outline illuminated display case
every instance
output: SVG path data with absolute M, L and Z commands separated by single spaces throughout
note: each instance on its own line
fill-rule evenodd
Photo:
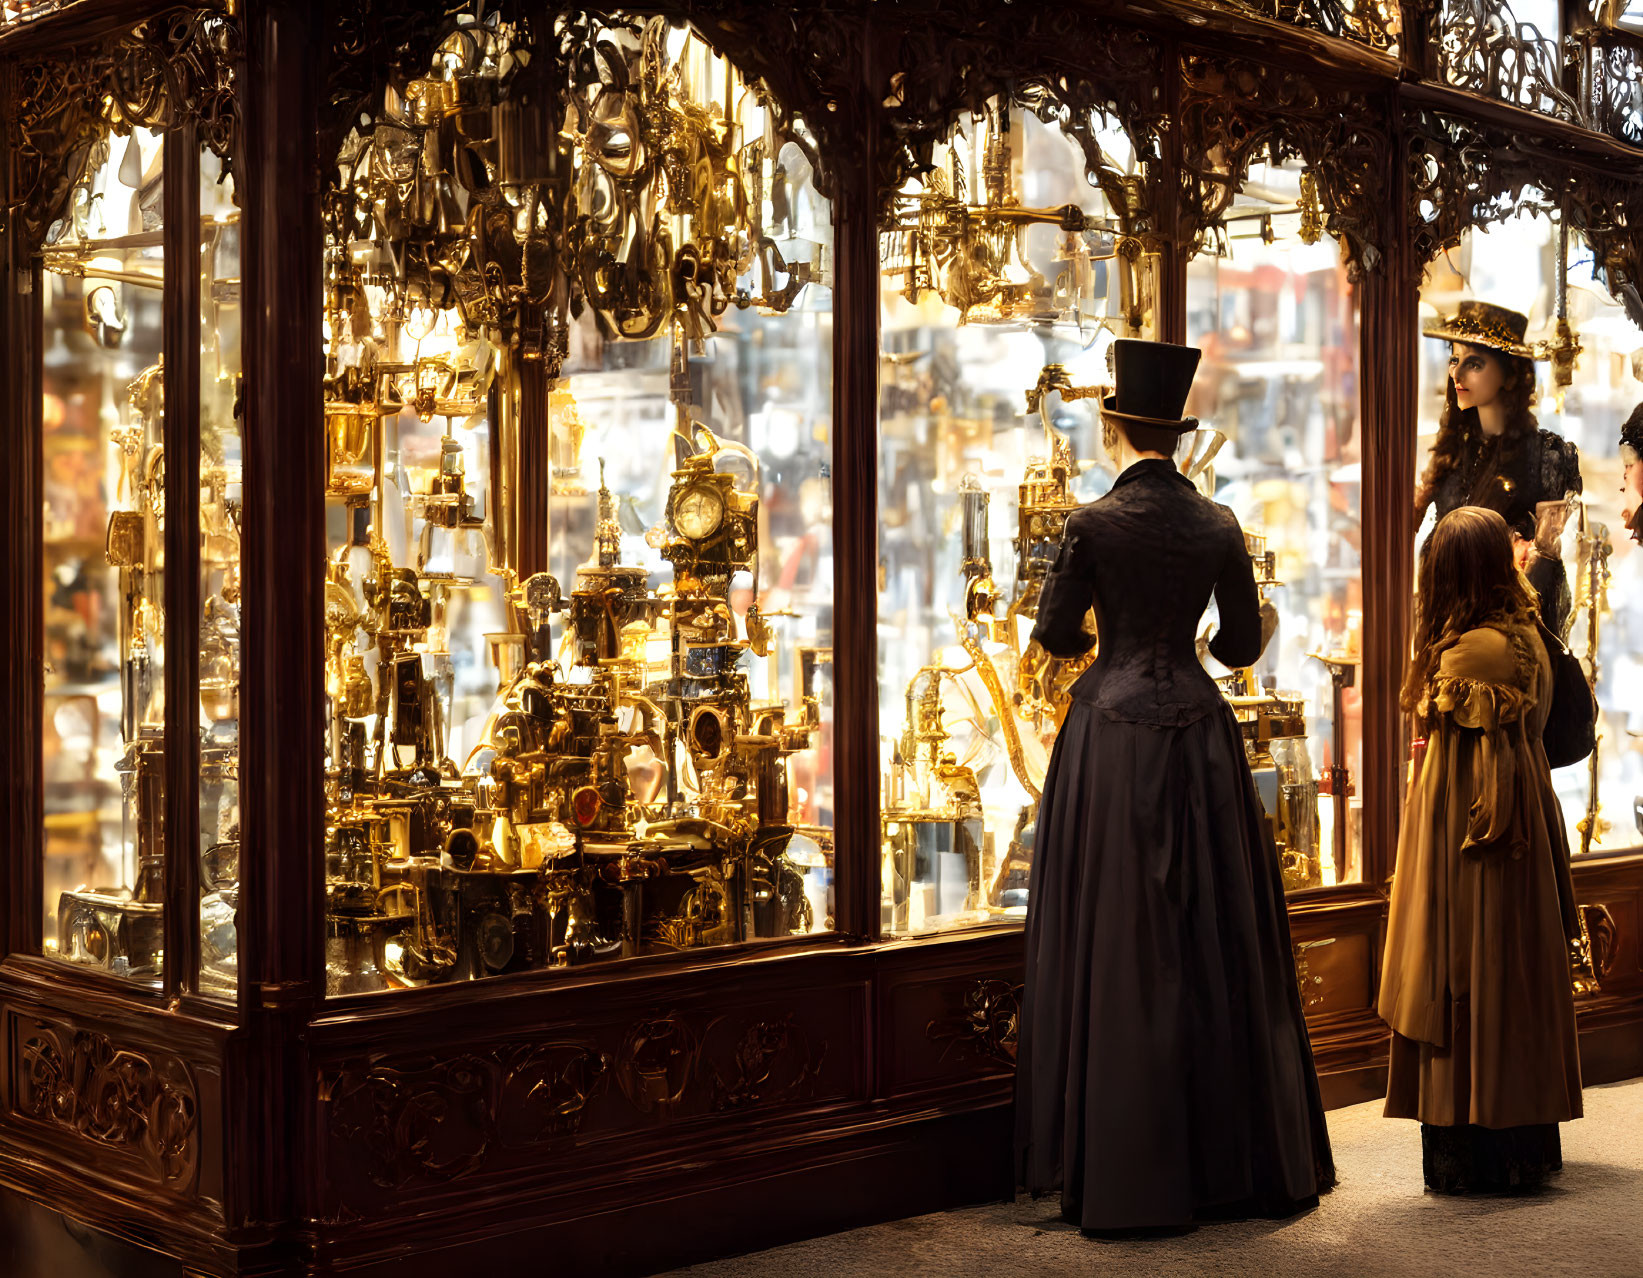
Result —
M 0 976 L 0 1229 L 41 1271 L 76 1273 L 129 1245 L 162 1251 L 193 1272 L 408 1274 L 479 1262 L 637 1272 L 1010 1192 L 1010 1104 L 1036 795 L 1077 665 L 1047 660 L 1028 635 L 1065 514 L 1112 484 L 1094 401 L 1114 338 L 1145 335 L 1203 349 L 1180 465 L 1243 523 L 1274 637 L 1253 667 L 1213 671 L 1241 721 L 1286 881 L 1296 967 L 1327 1102 L 1361 1101 L 1384 1089 L 1387 1032 L 1373 1007 L 1409 744 L 1397 708 L 1418 538 L 1409 501 L 1436 419 L 1442 353 L 1419 326 L 1463 296 L 1517 305 L 1547 342 L 1562 315 L 1582 347 L 1566 384 L 1543 378 L 1539 420 L 1580 446 L 1585 488 L 1557 547 L 1572 585 L 1572 646 L 1594 669 L 1603 736 L 1596 762 L 1560 775 L 1584 930 L 1572 962 L 1588 1082 L 1643 1071 L 1643 857 L 1635 817 L 1633 558 L 1619 511 L 1618 426 L 1642 394 L 1636 22 L 1615 9 L 1324 5 L 1259 14 L 1229 3 L 1098 15 L 1086 6 L 662 4 L 631 12 L 507 3 L 14 3 L 0 5 L 0 415 L 14 448 L 0 484 L 11 638 L 0 693 L 7 843 Z M 60 1213 L 95 1229 L 96 1242 L 52 1252 Z M 1519 31 L 1524 58 L 1501 63 L 1492 31 Z

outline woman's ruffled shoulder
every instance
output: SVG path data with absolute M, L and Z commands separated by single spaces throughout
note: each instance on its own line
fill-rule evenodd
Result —
M 1439 666 L 1420 708 L 1424 716 L 1442 715 L 1451 719 L 1461 727 L 1493 731 L 1502 725 L 1519 721 L 1534 703 L 1532 692 L 1535 662 L 1520 626 L 1507 629 L 1481 627 L 1465 633 L 1441 655 Z
M 1511 686 L 1459 677 L 1440 675 L 1433 680 L 1420 707 L 1423 716 L 1430 717 L 1435 715 L 1448 717 L 1461 727 L 1493 731 L 1503 725 L 1521 720 L 1529 704 L 1529 699 L 1521 690 Z

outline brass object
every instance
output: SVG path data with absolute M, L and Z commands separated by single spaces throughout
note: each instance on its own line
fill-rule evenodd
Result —
M 953 616 L 957 648 L 966 657 L 963 667 L 930 664 L 916 672 L 907 689 L 907 726 L 892 756 L 882 838 L 889 885 L 887 925 L 897 930 L 917 924 L 908 896 L 914 864 L 932 867 L 937 846 L 949 857 L 962 848 L 974 872 L 962 909 L 980 912 L 1004 911 L 1011 878 L 1028 870 L 1030 855 L 1020 838 L 1035 819 L 1050 745 L 1071 703 L 1071 686 L 1095 659 L 1095 649 L 1073 659 L 1054 658 L 1025 639 L 1037 614 L 1042 584 L 1062 545 L 1067 517 L 1081 505 L 1070 489 L 1078 469 L 1068 439 L 1049 423 L 1047 396 L 1053 391 L 1067 400 L 1099 396 L 1102 388 L 1073 386 L 1063 366 L 1049 363 L 1024 395 L 1028 412 L 1037 412 L 1044 429 L 1045 455 L 1029 460 L 1018 486 L 1015 589 L 1007 600 L 994 581 L 988 533 L 989 495 L 968 475 L 958 489 L 966 614 Z M 1000 855 L 988 851 L 976 778 L 949 750 L 950 729 L 941 694 L 944 681 L 969 703 L 971 717 L 995 736 L 1027 801 L 1017 816 L 1015 835 Z M 964 679 L 973 675 L 983 697 L 972 693 Z
M 1586 651 L 1582 664 L 1595 697 L 1600 668 L 1598 658 L 1601 636 L 1601 618 L 1608 610 L 1609 561 L 1612 553 L 1612 542 L 1607 525 L 1589 520 L 1586 502 L 1579 503 L 1578 563 L 1576 578 L 1576 608 L 1584 608 L 1587 614 Z M 1602 814 L 1599 796 L 1600 758 L 1603 734 L 1598 732 L 1588 762 L 1588 797 L 1585 810 L 1576 827 L 1581 839 L 1580 853 L 1585 855 L 1609 831 L 1610 823 Z
M 970 199 L 957 145 L 953 146 L 946 168 L 936 168 L 925 176 L 923 192 L 898 196 L 892 226 L 881 234 L 886 273 L 902 276 L 902 294 L 916 305 L 928 291 L 959 311 L 959 322 L 1051 319 L 1070 309 L 1083 319 L 1082 303 L 1094 260 L 1118 262 L 1126 319 L 1133 327 L 1141 323 L 1138 276 L 1144 246 L 1131 232 L 1130 201 L 1121 194 L 1126 178 L 1101 161 L 1101 175 L 1119 215 L 1110 225 L 1098 222 L 1073 203 L 1049 209 L 1022 206 L 1014 187 L 1014 124 L 1010 104 L 994 100 L 986 109 L 979 203 Z M 1066 263 L 1056 281 L 1047 280 L 1022 259 L 1022 233 L 1032 225 L 1054 226 L 1063 234 L 1058 260 Z

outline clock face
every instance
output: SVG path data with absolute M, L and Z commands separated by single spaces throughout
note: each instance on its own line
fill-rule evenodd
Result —
M 707 484 L 692 484 L 683 490 L 675 499 L 672 510 L 672 522 L 682 536 L 691 540 L 704 540 L 717 531 L 724 519 L 725 509 L 723 497 L 715 487 Z

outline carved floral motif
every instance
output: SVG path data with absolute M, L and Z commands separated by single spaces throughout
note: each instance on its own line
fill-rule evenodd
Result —
M 623 1094 L 642 1113 L 653 1113 L 678 1103 L 694 1079 L 701 1045 L 700 1035 L 682 1018 L 676 1015 L 640 1020 L 629 1029 L 616 1056 L 615 1074 Z
M 186 1192 L 193 1187 L 199 1152 L 197 1092 L 186 1062 L 169 1053 L 124 1048 L 100 1032 L 42 1020 L 23 1020 L 16 1027 L 18 1054 L 14 1108 L 17 1113 L 70 1131 L 89 1141 L 138 1156 L 162 1186 Z
M 330 1137 L 356 1150 L 371 1181 L 385 1189 L 443 1183 L 464 1177 L 482 1167 L 493 1146 L 528 1147 L 578 1132 L 586 1106 L 608 1083 L 609 1059 L 588 1044 L 563 1042 L 504 1046 L 447 1057 L 423 1056 L 364 1062 L 333 1077 L 322 1093 Z
M 138 126 L 164 130 L 189 117 L 198 124 L 201 140 L 229 165 L 235 148 L 238 119 L 233 90 L 234 69 L 243 56 L 237 20 L 216 10 L 179 11 L 151 20 L 93 46 L 68 50 L 20 66 L 16 88 L 16 108 L 6 125 L 14 175 L 6 210 L 21 217 L 31 244 L 40 245 L 52 224 L 62 217 L 95 152 L 96 143 L 110 131 L 123 136 Z
M 694 1115 L 743 1111 L 767 1104 L 798 1104 L 813 1098 L 828 1048 L 804 1029 L 795 1014 L 721 1018 L 700 1029 L 683 1015 L 670 1014 L 634 1021 L 612 1053 L 588 1041 L 513 1042 L 438 1055 L 431 1053 L 364 1059 L 322 1076 L 319 1097 L 334 1185 L 362 1177 L 384 1190 L 396 1191 L 446 1184 L 507 1162 L 498 1152 L 550 1149 L 575 1143 L 591 1104 L 610 1093 L 612 1081 L 633 1112 L 651 1116 L 678 1107 Z
M 942 1044 L 942 1059 L 955 1050 L 1013 1068 L 1016 1060 L 1022 986 L 991 977 L 977 981 L 965 991 L 960 1006 L 949 1016 L 932 1020 L 925 1028 L 931 1042 Z
M 749 1024 L 737 1042 L 731 1060 L 714 1069 L 710 1089 L 714 1111 L 740 1109 L 767 1102 L 793 1102 L 810 1098 L 828 1048 L 825 1042 L 815 1047 L 791 1014 L 778 1019 L 762 1020 Z

